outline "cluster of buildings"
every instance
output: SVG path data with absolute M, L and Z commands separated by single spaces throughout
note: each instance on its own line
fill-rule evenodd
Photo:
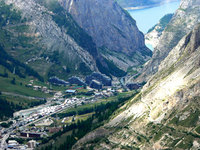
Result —
M 40 110 L 39 109 L 38 115 L 41 116 L 39 115 L 43 116 L 48 115 L 55 112 L 60 110 L 66 106 L 63 104 L 60 105 L 58 105 L 46 107 Z
M 102 98 L 105 97 L 105 98 L 108 97 L 113 96 L 116 92 L 117 91 L 110 88 L 108 88 L 108 89 L 100 91 L 96 91 L 94 92 L 95 96 L 102 97 Z
M 77 84 L 75 85 L 82 86 L 88 86 L 92 88 L 100 90 L 101 88 L 102 90 L 104 86 L 112 86 L 112 82 L 111 78 L 107 76 L 100 73 L 95 72 L 90 75 L 86 76 L 85 80 L 78 77 L 74 76 L 70 78 L 66 81 L 60 79 L 56 77 L 52 77 L 49 79 L 49 83 L 50 82 L 54 84 L 70 85 Z
M 7 150 L 11 150 L 15 149 L 19 150 L 17 149 L 24 150 L 33 150 L 35 147 L 36 149 L 37 143 L 35 140 L 31 140 L 26 143 L 28 144 L 20 144 L 15 140 L 10 140 L 8 141 Z
M 78 77 L 72 77 L 67 81 L 62 80 L 56 77 L 52 77 L 48 80 L 51 84 L 62 85 L 71 85 L 67 87 L 69 87 L 75 84 L 82 87 L 87 89 L 90 94 L 78 96 L 78 88 L 71 88 L 64 91 L 54 92 L 50 90 L 45 86 L 34 85 L 31 79 L 30 83 L 26 86 L 31 87 L 35 90 L 39 90 L 45 93 L 51 93 L 55 96 L 48 100 L 46 104 L 39 106 L 35 108 L 24 110 L 14 113 L 14 117 L 19 118 L 16 121 L 15 125 L 10 132 L 10 137 L 16 138 L 35 139 L 35 140 L 30 140 L 27 144 L 23 145 L 18 143 L 17 141 L 11 140 L 8 141 L 8 149 L 31 149 L 35 148 L 37 144 L 36 139 L 41 138 L 48 136 L 48 133 L 54 133 L 62 130 L 62 127 L 51 127 L 54 122 L 53 120 L 58 118 L 52 119 L 52 115 L 62 111 L 68 108 L 80 105 L 84 103 L 91 103 L 103 98 L 109 97 L 115 95 L 119 90 L 123 90 L 121 87 L 113 89 L 112 87 L 112 81 L 110 78 L 102 74 L 94 72 L 83 80 Z M 135 84 L 130 84 L 126 86 L 130 89 L 138 89 L 143 85 Z M 20 131 L 16 133 L 11 133 L 11 131 L 15 130 L 16 128 Z M 66 93 L 70 93 L 69 99 L 65 97 Z M 118 85 L 117 81 L 113 83 L 113 84 Z M 65 117 L 61 122 L 65 122 Z M 31 126 L 26 125 L 32 125 Z M 8 133 L 3 133 L 6 134 Z
M 103 86 L 112 86 L 112 80 L 108 77 L 105 75 L 95 72 L 93 73 L 92 74 L 88 76 L 87 75 L 85 80 L 86 82 L 90 87 L 95 89 L 99 89 L 99 90 L 103 88 Z
M 20 129 L 18 134 L 17 135 L 18 137 L 25 138 L 32 138 L 30 139 L 35 138 L 41 138 L 46 137 L 49 135 L 47 134 L 48 130 L 46 128 L 42 127 L 30 126 L 32 127 L 23 128 L 25 129 Z
M 30 80 L 30 83 L 26 85 L 26 87 L 33 88 L 33 90 L 38 91 L 40 91 L 44 93 L 54 94 L 54 91 L 53 91 L 49 89 L 47 89 L 49 88 L 45 86 L 35 85 L 33 84 L 34 80 Z

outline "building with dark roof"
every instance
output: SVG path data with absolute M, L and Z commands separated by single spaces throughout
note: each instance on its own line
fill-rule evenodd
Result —
M 96 80 L 92 80 L 90 84 L 90 87 L 96 89 L 100 90 L 101 89 L 103 88 L 102 84 L 98 81 Z
M 130 90 L 134 90 L 138 89 L 142 87 L 142 85 L 137 83 L 131 83 L 126 85 Z
M 58 78 L 59 77 L 53 76 L 55 77 L 50 77 L 49 80 L 49 82 L 53 84 L 63 85 L 67 85 L 70 83 L 66 81 Z
M 87 84 L 78 77 L 72 77 L 68 79 L 68 82 L 71 84 L 75 84 L 81 86 L 85 86 Z
M 22 132 L 21 131 L 20 136 L 28 138 L 37 138 L 41 137 L 42 134 L 40 133 L 30 133 L 26 132 Z
M 107 86 L 112 86 L 112 81 L 110 77 L 109 79 L 109 77 L 105 75 L 100 73 L 95 72 L 90 75 L 85 78 L 87 79 L 85 79 L 87 84 L 90 85 L 93 79 L 94 80 L 95 80 L 101 83 L 102 85 Z

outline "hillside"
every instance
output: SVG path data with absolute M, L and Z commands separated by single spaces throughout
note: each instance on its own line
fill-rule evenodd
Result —
M 184 36 L 190 32 L 199 21 L 200 19 L 200 14 L 199 16 L 200 8 L 200 2 L 195 0 L 182 0 L 179 8 L 174 14 L 172 19 L 163 32 L 158 44 L 157 45 L 154 50 L 154 53 L 151 60 L 146 64 L 145 65 L 142 71 L 142 74 L 138 77 L 136 81 L 139 82 L 147 81 L 154 74 L 158 71 L 158 67 L 160 64 L 167 56 L 171 50 L 171 49 L 175 47 L 181 39 Z
M 145 46 L 144 41 L 144 36 L 138 29 L 135 22 L 128 13 L 121 8 L 114 0 L 108 0 L 110 1 L 104 0 L 99 1 L 89 0 L 84 1 L 66 0 L 59 0 L 62 6 L 71 14 L 74 19 L 79 25 L 81 27 L 90 35 L 96 44 L 99 49 L 99 53 L 106 59 L 111 61 L 121 69 L 127 72 L 128 66 L 137 66 L 142 64 L 148 60 L 151 56 L 152 52 Z
M 173 14 L 168 14 L 164 16 L 159 20 L 159 23 L 158 23 L 150 29 L 149 30 L 145 36 L 145 43 L 148 44 L 152 45 L 154 49 L 156 47 L 159 42 L 161 36 L 163 31 L 164 31 L 165 28 L 168 24 L 172 18 L 173 16 Z
M 181 7 L 176 12 L 172 19 L 163 32 L 161 38 L 152 58 L 147 65 L 151 72 L 150 76 L 145 70 L 143 74 L 148 75 L 147 82 L 139 94 L 129 101 L 123 106 L 112 114 L 107 123 L 83 137 L 74 145 L 72 149 L 150 149 L 178 149 L 182 150 L 189 149 L 195 150 L 200 148 L 200 135 L 199 128 L 200 124 L 199 115 L 200 93 L 199 89 L 200 85 L 200 66 L 199 62 L 200 56 L 200 38 L 199 9 L 200 3 L 195 0 L 182 0 Z
M 66 16 L 59 5 L 54 6 L 53 10 L 49 10 L 46 8 L 41 6 L 34 1 L 25 1 L 21 2 L 15 1 L 6 1 L 7 4 L 2 4 L 5 3 L 1 1 L 2 8 L 5 8 L 6 12 L 1 9 L 3 15 L 10 15 L 14 8 L 15 12 L 15 21 L 12 23 L 9 17 L 5 17 L 5 23 L 2 27 L 4 34 L 2 34 L 4 40 L 0 42 L 5 48 L 6 51 L 17 59 L 26 64 L 30 66 L 42 75 L 42 76 L 47 77 L 54 75 L 57 72 L 59 72 L 66 76 L 70 73 L 72 74 L 80 72 L 80 67 L 81 65 L 85 66 L 86 71 L 91 69 L 95 70 L 95 65 L 94 60 L 89 52 L 93 50 L 95 54 L 95 45 L 92 41 L 90 37 L 74 22 L 70 15 Z M 67 23 L 71 33 L 69 34 L 76 34 L 77 40 L 79 40 L 78 37 L 83 38 L 89 42 L 91 42 L 87 48 L 87 50 L 83 50 L 69 35 L 65 34 L 61 29 L 58 24 L 61 23 L 62 19 Z M 58 14 L 52 15 L 53 11 L 57 10 L 61 14 L 58 19 Z M 69 54 L 72 49 L 76 53 Z M 56 19 L 61 22 L 55 23 Z M 10 8 L 6 10 L 6 7 Z M 88 63 L 93 64 L 89 65 Z
M 144 44 L 144 36 L 138 30 L 134 20 L 115 2 L 110 0 L 110 4 L 105 10 L 110 10 L 107 15 L 111 17 L 108 21 L 93 14 L 89 18 L 88 22 L 95 22 L 94 27 L 102 26 L 101 30 L 89 31 L 81 24 L 82 22 L 75 17 L 73 12 L 66 9 L 66 5 L 62 5 L 69 1 L 47 0 L 0 0 L 0 79 L 1 105 L 8 105 L 7 110 L 1 109 L 1 113 L 0 120 L 10 118 L 13 112 L 35 106 L 45 102 L 43 98 L 49 97 L 57 87 L 50 90 L 50 86 L 46 83 L 50 77 L 55 76 L 66 80 L 72 76 L 78 76 L 83 78 L 94 71 L 101 72 L 109 76 L 120 77 L 126 75 L 127 69 L 131 66 L 137 66 L 142 64 L 149 59 L 151 55 L 151 51 L 146 48 Z M 34 90 L 28 86 L 33 79 L 36 86 L 47 87 L 51 94 Z M 98 11 L 102 11 L 103 3 L 96 4 L 88 0 L 84 5 L 93 11 L 94 5 Z M 77 11 L 81 12 L 81 7 L 74 7 Z M 92 31 L 96 33 L 96 36 L 91 35 Z M 115 43 L 121 41 L 118 47 Z M 101 36 L 101 34 L 106 34 L 106 36 Z M 109 29 L 111 32 L 106 33 Z M 99 40 L 102 44 L 98 44 Z M 131 61 L 124 61 L 129 59 Z M 121 48 L 125 45 L 124 49 Z M 119 38 L 117 40 L 115 36 Z
M 79 141 L 72 149 L 91 149 L 89 148 L 98 149 L 181 149 L 198 149 L 200 141 L 199 130 L 200 123 L 199 122 L 199 111 L 200 93 L 199 89 L 200 83 L 200 69 L 199 65 L 200 51 L 200 23 L 188 34 L 182 38 L 178 44 L 169 54 L 159 67 L 159 71 L 148 82 L 142 90 L 137 96 L 127 103 L 119 110 L 114 114 L 110 121 L 98 130 L 93 131 Z M 97 134 L 100 129 L 105 131 L 103 134 Z M 113 134 L 107 135 L 108 131 Z
M 40 76 L 33 70 L 26 65 L 14 59 L 6 54 L 6 53 L 1 46 L 0 49 L 0 84 L 0 120 L 6 120 L 11 117 L 12 117 L 14 112 L 22 109 L 26 109 L 35 106 L 40 105 L 46 102 L 46 98 L 51 96 L 50 94 L 44 93 L 40 91 L 35 91 L 31 88 L 27 87 L 27 86 L 30 82 L 30 80 L 34 80 L 39 84 L 44 86 L 48 86 L 45 83 L 41 82 L 44 79 Z
M 71 10 L 75 10 L 81 14 L 79 18 L 75 16 L 73 12 L 67 9 L 69 1 L 47 0 L 40 0 L 22 1 L 12 0 L 4 1 L 2 0 L 0 13 L 5 17 L 2 18 L 1 29 L 1 37 L 0 44 L 4 46 L 6 52 L 17 60 L 28 65 L 46 79 L 52 76 L 57 76 L 66 79 L 74 75 L 83 77 L 94 71 L 99 71 L 107 75 L 120 77 L 125 75 L 129 66 L 137 66 L 142 64 L 148 60 L 151 55 L 151 51 L 147 49 L 144 43 L 144 37 L 142 33 L 140 33 L 135 24 L 135 22 L 124 10 L 120 8 L 118 4 L 110 0 L 110 4 L 107 8 L 108 12 L 107 16 L 114 17 L 107 20 L 100 17 L 97 12 L 101 11 L 104 6 L 103 2 L 95 4 L 89 1 L 83 4 L 95 14 L 85 13 L 81 9 L 78 4 Z M 83 15 L 91 15 L 89 20 L 86 22 Z M 88 30 L 87 28 L 90 23 L 95 30 Z M 91 9 L 96 8 L 96 12 Z M 127 63 L 124 59 L 129 60 Z M 98 7 L 93 7 L 97 5 Z

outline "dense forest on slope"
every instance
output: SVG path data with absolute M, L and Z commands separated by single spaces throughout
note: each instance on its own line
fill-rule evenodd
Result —
M 13 113 L 20 110 L 25 109 L 39 105 L 43 104 L 47 101 L 43 100 L 29 100 L 21 98 L 12 97 L 8 97 L 6 96 L 0 95 L 0 118 L 1 122 L 3 120 L 7 120 L 9 118 L 13 117 Z

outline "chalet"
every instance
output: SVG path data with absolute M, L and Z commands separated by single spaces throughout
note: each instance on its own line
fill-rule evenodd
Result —
M 37 90 L 41 89 L 41 86 L 38 86 L 37 85 L 33 86 L 34 91 L 35 90 Z
M 13 140 L 9 140 L 8 142 L 8 146 L 6 146 L 10 149 L 16 149 L 19 145 L 19 143 L 17 141 Z

